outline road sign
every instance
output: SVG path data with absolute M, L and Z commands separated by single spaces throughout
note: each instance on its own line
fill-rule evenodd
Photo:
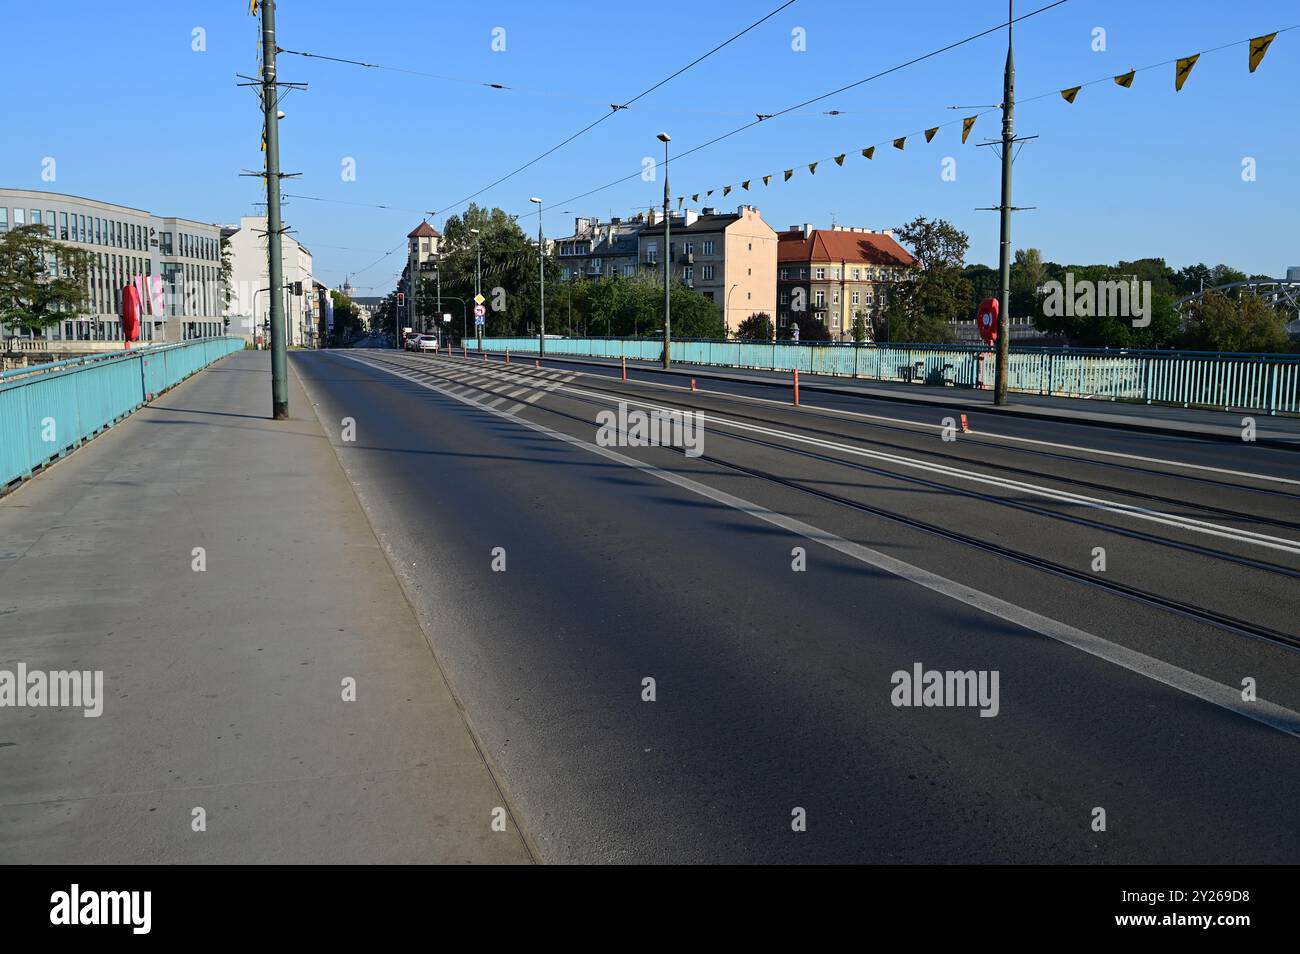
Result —
M 480 327 L 485 325 L 485 317 L 476 315 L 475 321 L 476 327 Z
M 476 304 L 474 311 L 476 318 L 480 318 L 484 316 L 486 312 L 485 307 L 481 304 Z M 477 322 L 481 324 L 483 322 Z
M 473 299 L 477 306 L 481 306 L 485 303 L 486 299 L 481 293 L 476 293 Z M 481 313 L 476 310 L 476 314 Z

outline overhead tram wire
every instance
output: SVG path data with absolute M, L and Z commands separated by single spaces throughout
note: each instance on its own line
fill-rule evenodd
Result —
M 792 5 L 796 0 L 787 1 L 683 67 L 639 93 L 622 104 L 611 104 L 611 110 L 569 137 L 488 185 L 448 206 L 434 211 L 435 216 L 453 210 L 506 181 L 567 145 L 619 112 L 658 89 Z
M 989 35 L 1007 27 L 1008 21 L 1002 21 L 994 26 L 872 75 L 770 114 L 759 114 L 759 118 L 675 155 L 672 161 L 677 161 L 760 124 L 785 115 L 838 94 L 866 84 Z M 560 205 L 568 204 L 639 177 L 640 171 L 623 177 L 583 193 L 560 201 Z M 1062 5 L 1069 0 L 1055 0 L 1055 1 L 1013 19 L 1010 23 L 1018 23 Z M 525 218 L 537 213 L 532 211 L 519 214 L 516 218 Z

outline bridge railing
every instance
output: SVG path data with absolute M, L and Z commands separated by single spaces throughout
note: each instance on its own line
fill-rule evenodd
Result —
M 0 374 L 0 489 L 64 455 L 135 410 L 149 400 L 222 357 L 244 347 L 242 338 L 216 337 L 146 348 L 90 361 L 67 361 L 43 370 L 39 365 Z
M 1300 355 L 1130 350 L 1013 348 L 1009 357 L 1008 390 L 1035 394 L 1228 409 L 1267 413 L 1300 413 Z M 799 371 L 879 381 L 948 382 L 960 387 L 991 387 L 994 375 L 994 352 L 980 346 L 961 345 L 752 342 L 725 340 L 673 340 L 672 360 L 683 363 L 763 370 Z M 547 354 L 647 360 L 662 359 L 662 340 L 646 338 L 546 338 Z M 537 354 L 537 337 L 484 338 L 484 350 Z M 477 341 L 466 340 L 465 347 L 477 349 Z

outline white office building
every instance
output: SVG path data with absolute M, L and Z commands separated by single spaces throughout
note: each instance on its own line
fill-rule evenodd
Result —
M 254 334 L 264 347 L 269 329 L 270 287 L 267 235 L 267 220 L 265 216 L 244 216 L 239 223 L 222 229 L 222 236 L 227 245 L 230 258 L 230 295 L 225 314 L 229 320 L 228 333 L 242 336 L 251 341 Z M 318 343 L 319 303 L 313 292 L 313 254 L 287 233 L 282 235 L 282 266 L 284 287 L 281 291 L 286 317 L 286 340 L 290 346 L 311 347 Z
M 0 234 L 25 225 L 41 225 L 55 240 L 80 247 L 93 255 L 93 268 L 88 279 L 90 298 L 83 311 L 43 330 L 45 339 L 69 341 L 122 340 L 120 317 L 123 290 L 138 275 L 164 278 L 164 308 L 156 313 L 149 301 L 141 318 L 140 340 L 154 342 L 175 341 L 223 334 L 223 286 L 221 281 L 221 226 L 180 218 L 158 216 L 150 212 L 92 199 L 43 191 L 0 188 Z M 0 336 L 9 337 L 27 333 L 0 326 Z M 52 274 L 57 274 L 58 258 L 48 263 Z

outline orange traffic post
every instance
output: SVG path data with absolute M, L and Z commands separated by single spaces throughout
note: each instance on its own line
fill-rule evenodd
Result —
M 535 368 L 540 368 L 540 361 L 539 359 L 535 359 Z
M 621 360 L 622 370 L 622 380 L 627 382 L 627 377 L 626 356 L 624 355 Z
M 696 379 L 692 378 L 691 381 L 691 389 L 693 392 L 697 390 L 696 385 Z
M 800 403 L 799 394 L 799 373 L 796 367 L 793 371 L 793 404 L 798 407 Z
M 505 353 L 505 362 L 507 365 L 510 364 L 510 352 L 508 348 Z
M 969 433 L 969 424 L 967 414 L 963 413 L 960 416 L 961 429 L 963 433 Z

